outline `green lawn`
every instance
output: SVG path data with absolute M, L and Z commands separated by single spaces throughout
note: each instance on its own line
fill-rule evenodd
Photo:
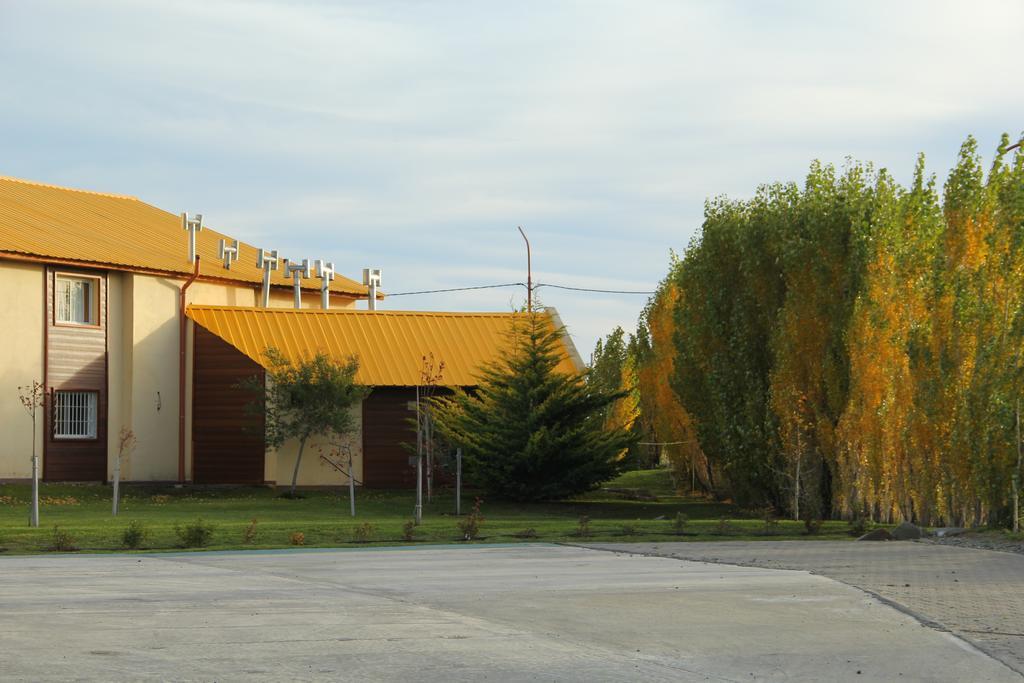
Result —
M 350 517 L 346 490 L 305 492 L 302 500 L 279 498 L 277 492 L 264 488 L 211 489 L 140 486 L 124 486 L 120 516 L 110 516 L 111 488 L 97 485 L 42 485 L 41 528 L 27 527 L 30 491 L 26 485 L 0 485 L 0 555 L 46 552 L 53 543 L 55 525 L 71 537 L 82 552 L 120 551 L 122 533 L 132 519 L 142 523 L 148 534 L 142 550 L 174 550 L 182 546 L 174 527 L 201 519 L 214 527 L 208 549 L 280 548 L 290 546 L 292 533 L 302 532 L 305 546 L 323 547 L 404 544 L 402 526 L 412 517 L 414 493 L 403 491 L 357 491 L 357 518 Z M 524 505 L 485 500 L 481 509 L 483 521 L 478 542 L 521 542 L 638 541 L 788 539 L 850 539 L 845 522 L 826 522 L 817 535 L 807 536 L 802 523 L 783 521 L 771 529 L 760 515 L 701 498 L 677 495 L 665 470 L 628 472 L 601 490 L 571 501 Z M 414 543 L 450 543 L 463 541 L 451 492 L 444 492 L 424 507 L 424 523 L 416 529 Z M 354 537 L 355 527 L 366 522 L 372 526 L 369 543 L 358 543 Z M 688 517 L 683 534 L 676 534 L 671 522 L 680 512 Z M 589 516 L 589 536 L 581 537 L 578 532 L 580 516 Z M 252 519 L 257 520 L 250 543 L 243 539 Z M 472 506 L 473 494 L 464 495 L 463 512 Z

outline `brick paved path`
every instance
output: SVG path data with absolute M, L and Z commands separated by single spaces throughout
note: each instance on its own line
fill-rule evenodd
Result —
M 726 564 L 806 571 L 831 578 L 867 591 L 911 613 L 933 627 L 948 629 L 1024 675 L 1024 555 L 913 542 L 758 541 L 754 542 L 691 542 L 588 544 L 592 548 Z

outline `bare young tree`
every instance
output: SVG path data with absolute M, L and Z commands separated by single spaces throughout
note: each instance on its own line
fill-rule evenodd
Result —
M 40 409 L 44 408 L 46 394 L 44 385 L 33 379 L 32 384 L 18 387 L 20 401 L 32 420 L 32 451 L 31 456 L 32 478 L 32 496 L 30 518 L 30 526 L 39 527 L 39 460 L 36 445 L 36 433 L 37 419 Z

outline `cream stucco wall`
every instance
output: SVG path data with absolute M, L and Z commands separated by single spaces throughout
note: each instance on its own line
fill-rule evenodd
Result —
M 321 452 L 335 461 L 347 465 L 348 454 L 352 453 L 354 476 L 358 484 L 363 480 L 362 433 L 362 404 L 353 407 L 351 412 L 355 429 L 342 439 L 340 453 L 337 445 L 332 444 L 321 438 L 311 438 L 307 443 L 302 457 L 297 480 L 298 486 L 317 486 L 348 485 L 348 477 L 320 459 Z M 265 481 L 282 486 L 290 486 L 298 452 L 298 440 L 287 441 L 279 450 L 267 452 L 265 462 Z
M 270 298 L 270 308 L 294 308 L 294 295 L 293 290 L 289 289 L 272 288 Z M 356 299 L 346 296 L 332 293 L 330 297 L 330 304 L 332 309 L 356 309 Z M 301 304 L 302 309 L 321 309 L 321 295 L 317 292 L 302 291 Z
M 130 394 L 123 403 L 130 412 L 130 423 L 137 442 L 126 479 L 166 481 L 178 479 L 179 324 L 179 280 L 126 273 L 123 278 L 131 284 L 131 302 L 130 323 L 126 312 L 125 333 L 126 346 L 130 340 L 131 362 L 122 366 L 122 372 L 131 374 L 125 384 L 130 387 Z M 110 424 L 110 433 L 115 436 L 120 425 Z
M 28 385 L 35 381 L 43 382 L 44 316 L 44 267 L 39 265 L 0 261 L 0 289 L 3 293 L 0 312 L 0 424 L 0 479 L 21 479 L 31 477 L 32 423 L 20 401 L 18 387 Z M 40 410 L 36 427 L 36 448 L 41 458 L 44 420 Z

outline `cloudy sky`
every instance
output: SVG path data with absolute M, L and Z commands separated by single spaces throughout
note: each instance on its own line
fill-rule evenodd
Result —
M 1024 2 L 668 2 L 625 0 L 618 2 L 217 2 L 213 0 L 59 2 L 0 0 L 0 174 L 133 195 L 173 212 L 202 212 L 212 227 L 291 257 L 327 258 L 355 279 L 364 266 L 383 267 L 385 291 L 397 292 L 525 281 L 525 255 L 517 224 L 532 238 L 535 281 L 599 289 L 650 290 L 664 274 L 670 249 L 683 250 L 700 226 L 704 200 L 711 195 L 749 196 L 760 182 L 801 179 L 810 161 L 871 160 L 906 181 L 918 152 L 925 152 L 931 171 L 944 176 L 964 137 L 974 133 L 989 156 L 1003 130 L 1017 136 L 1024 127 Z M 543 302 L 558 307 L 584 356 L 616 324 L 632 329 L 646 297 L 540 290 Z M 393 309 L 507 310 L 525 299 L 520 288 L 393 298 L 384 304 Z

